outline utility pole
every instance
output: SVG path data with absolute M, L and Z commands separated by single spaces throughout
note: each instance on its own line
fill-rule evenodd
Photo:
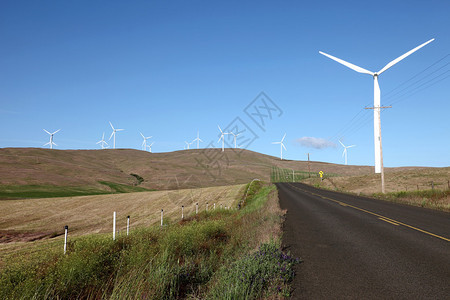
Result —
M 385 183 L 384 172 L 383 155 L 382 148 L 381 129 L 381 116 L 380 118 L 381 113 L 381 109 L 390 108 L 392 108 L 392 106 L 379 106 L 377 107 L 365 107 L 365 109 L 374 109 L 376 112 L 377 120 L 376 118 L 375 123 L 378 123 L 379 128 L 379 145 L 380 157 L 381 177 L 381 186 L 382 192 L 384 195 L 385 191 Z
M 310 153 L 307 153 L 308 159 L 308 173 L 310 179 Z

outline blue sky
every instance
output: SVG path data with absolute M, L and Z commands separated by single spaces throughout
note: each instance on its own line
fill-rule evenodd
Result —
M 385 166 L 450 166 L 450 76 L 450 32 L 450 1 L 324 1 L 307 3 L 302 1 L 132 1 L 21 1 L 1 1 L 0 9 L 0 147 L 43 147 L 49 137 L 42 129 L 60 132 L 55 135 L 56 149 L 96 149 L 104 131 L 108 139 L 111 131 L 108 121 L 125 130 L 117 134 L 117 147 L 140 149 L 142 141 L 139 131 L 154 138 L 153 152 L 165 152 L 183 149 L 185 141 L 193 141 L 199 129 L 203 148 L 211 141 L 219 148 L 217 124 L 224 128 L 237 120 L 244 124 L 253 137 L 246 147 L 254 151 L 279 156 L 279 147 L 270 143 L 280 140 L 286 132 L 284 158 L 304 160 L 309 151 L 313 160 L 343 164 L 342 149 L 337 140 L 358 145 L 349 150 L 348 164 L 373 165 L 373 113 L 363 107 L 373 105 L 373 79 L 368 75 L 357 73 L 319 54 L 320 50 L 372 71 L 378 71 L 390 61 L 431 38 L 437 39 L 380 75 L 381 103 L 394 106 L 382 113 L 383 150 Z M 260 127 L 244 109 L 262 92 L 266 94 L 279 109 Z M 297 142 L 305 136 L 320 139 L 327 147 L 319 149 Z

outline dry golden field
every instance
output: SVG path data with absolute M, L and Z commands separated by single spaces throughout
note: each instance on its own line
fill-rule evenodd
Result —
M 141 227 L 149 226 L 160 222 L 161 209 L 164 209 L 164 219 L 176 221 L 181 219 L 181 206 L 184 205 L 184 216 L 195 215 L 195 204 L 199 203 L 199 211 L 205 210 L 208 202 L 208 209 L 213 209 L 215 203 L 216 208 L 235 206 L 244 193 L 244 185 L 227 186 L 211 187 L 205 188 L 117 194 L 56 198 L 51 198 L 16 200 L 0 200 L 0 211 L 2 211 L 0 218 L 0 264 L 5 263 L 4 259 L 11 253 L 17 250 L 37 246 L 57 240 L 61 242 L 65 225 L 69 225 L 69 235 L 74 236 L 95 233 L 112 233 L 113 211 L 117 213 L 117 229 L 120 235 L 126 233 L 126 217 L 130 215 L 131 229 Z

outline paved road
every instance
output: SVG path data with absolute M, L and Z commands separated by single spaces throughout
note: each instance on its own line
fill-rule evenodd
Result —
M 296 267 L 297 274 L 294 280 L 293 299 L 450 299 L 450 214 L 416 207 L 389 203 L 384 201 L 321 190 L 299 183 L 277 183 L 281 207 L 288 210 L 284 227 L 283 245 L 294 255 L 301 258 L 303 262 Z

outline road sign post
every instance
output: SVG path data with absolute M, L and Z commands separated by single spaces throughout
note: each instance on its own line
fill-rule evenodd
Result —
M 323 171 L 319 171 L 319 176 L 320 174 L 321 181 L 323 181 L 323 176 L 324 172 Z

